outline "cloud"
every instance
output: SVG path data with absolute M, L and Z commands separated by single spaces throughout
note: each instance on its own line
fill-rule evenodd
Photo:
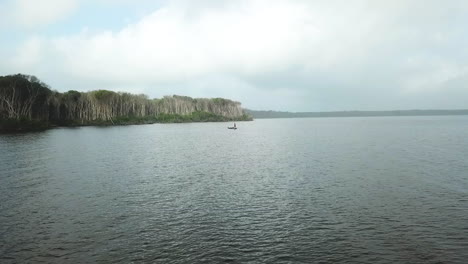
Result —
M 195 3 L 191 1 L 172 1 L 139 21 L 115 32 L 110 31 L 94 33 L 84 30 L 78 34 L 49 39 L 45 46 L 52 57 L 60 59 L 68 73 L 77 77 L 93 80 L 113 80 L 117 82 L 132 82 L 136 80 L 152 83 L 172 81 L 189 78 L 195 78 L 208 74 L 230 74 L 247 77 L 263 74 L 284 72 L 299 66 L 299 70 L 308 71 L 312 69 L 332 67 L 351 54 L 356 55 L 356 50 L 350 53 L 351 46 L 356 44 L 360 35 L 352 32 L 347 33 L 349 29 L 344 26 L 350 17 L 341 17 L 339 22 L 331 21 L 319 6 L 310 4 L 306 1 L 263 0 L 241 1 L 203 1 Z M 17 54 L 26 54 L 31 51 L 21 47 Z M 354 32 L 364 30 L 356 27 Z
M 418 72 L 413 74 L 408 78 L 406 80 L 403 86 L 403 92 L 410 94 L 424 94 L 430 92 L 435 93 L 451 88 L 450 83 L 451 82 L 468 77 L 468 65 L 458 65 L 443 63 L 445 62 L 435 63 L 429 62 L 429 64 L 421 65 L 417 66 Z M 416 63 L 411 61 L 411 64 Z
M 433 99 L 457 83 L 457 102 L 461 95 L 468 95 L 459 84 L 468 71 L 467 30 L 464 26 L 468 21 L 464 14 L 468 9 L 468 2 L 455 0 L 445 3 L 437 1 L 378 1 L 356 0 L 352 1 L 260 0 L 203 0 L 199 1 L 173 0 L 161 2 L 161 7 L 118 30 L 100 31 L 84 28 L 81 32 L 58 36 L 33 36 L 18 47 L 13 56 L 0 68 L 40 74 L 53 86 L 86 90 L 100 88 L 148 93 L 153 96 L 175 93 L 197 96 L 225 96 L 255 104 L 250 95 L 265 98 L 258 106 L 274 108 L 280 104 L 283 109 L 300 110 L 402 108 L 411 107 L 411 101 L 422 107 L 429 107 Z M 433 97 L 424 101 L 420 97 L 429 94 Z M 287 97 L 292 103 L 283 103 Z
M 150 81 L 168 81 L 184 78 L 189 78 L 215 72 L 230 72 L 244 74 L 253 74 L 265 71 L 278 71 L 290 65 L 289 61 L 300 59 L 302 48 L 310 42 L 316 33 L 313 24 L 307 24 L 307 8 L 298 4 L 281 1 L 271 1 L 267 4 L 263 1 L 237 1 L 237 4 L 232 4 L 211 10 L 192 9 L 190 5 L 177 2 L 162 8 L 147 16 L 137 23 L 128 26 L 117 32 L 104 32 L 89 35 L 86 31 L 74 36 L 55 39 L 51 41 L 56 53 L 61 57 L 72 73 L 83 78 L 95 78 L 112 79 L 118 81 L 132 81 L 136 79 Z
M 30 38 L 19 47 L 20 52 L 11 60 L 11 65 L 16 68 L 21 69 L 29 69 L 33 70 L 39 64 L 43 62 L 48 59 L 44 57 L 45 54 L 43 53 L 44 49 L 44 40 L 38 37 Z
M 50 24 L 65 18 L 78 7 L 79 0 L 39 0 L 41 1 L 33 0 L 7 0 L 0 4 L 0 15 L 3 21 L 3 26 L 17 26 L 29 29 Z

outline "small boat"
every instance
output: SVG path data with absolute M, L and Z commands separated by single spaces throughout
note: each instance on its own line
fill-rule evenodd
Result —
M 228 129 L 232 129 L 236 130 L 237 129 L 236 124 L 235 122 L 232 127 L 228 127 Z

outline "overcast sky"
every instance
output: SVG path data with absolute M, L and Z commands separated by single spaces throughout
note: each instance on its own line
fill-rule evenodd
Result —
M 261 110 L 316 111 L 351 110 L 432 109 L 453 109 L 468 108 L 468 1 L 461 0 L 274 0 L 5 0 L 0 0 L 0 75 L 22 73 L 35 75 L 58 91 L 105 89 L 147 94 L 152 97 L 176 94 L 198 97 L 223 97 L 241 101 L 244 107 Z

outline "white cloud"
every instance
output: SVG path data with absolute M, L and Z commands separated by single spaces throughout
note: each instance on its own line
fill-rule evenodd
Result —
M 448 83 L 468 76 L 468 65 L 459 65 L 444 63 L 442 60 L 435 63 L 431 61 L 418 61 L 413 59 L 408 62 L 415 72 L 405 79 L 402 85 L 404 89 L 401 91 L 405 94 L 416 94 L 435 93 L 440 92 L 446 89 L 452 88 Z
M 400 96 L 419 96 L 426 92 L 439 93 L 454 80 L 467 73 L 468 50 L 459 48 L 467 45 L 464 13 L 468 8 L 468 2 L 455 0 L 448 3 L 414 0 L 377 1 L 359 0 L 350 1 L 324 0 L 309 1 L 305 0 L 203 0 L 197 1 L 181 0 L 161 1 L 161 7 L 132 24 L 127 25 L 119 30 L 98 32 L 90 26 L 90 30 L 56 37 L 33 37 L 18 48 L 7 65 L 0 68 L 36 74 L 40 72 L 51 84 L 61 76 L 60 84 L 83 84 L 82 90 L 99 88 L 119 89 L 159 96 L 161 91 L 200 96 L 226 96 L 240 99 L 257 94 L 294 98 L 304 97 L 303 105 L 308 101 L 350 104 L 339 109 L 357 108 L 350 97 L 366 99 L 378 97 L 373 104 L 378 107 L 385 105 L 390 109 L 392 104 L 398 105 Z M 281 99 L 277 97 L 271 105 L 276 106 Z M 355 104 L 361 101 L 354 99 Z
M 44 40 L 38 37 L 32 37 L 22 44 L 22 46 L 18 49 L 22 51 L 18 53 L 17 56 L 13 57 L 10 62 L 14 68 L 23 69 L 27 70 L 28 69 L 33 70 L 37 65 L 48 59 L 44 57 L 43 49 L 44 49 L 43 43 L 44 45 Z
M 74 10 L 78 7 L 78 0 L 7 0 L 0 4 L 0 14 L 2 18 L 4 26 L 18 26 L 26 28 L 35 28 L 35 27 L 47 25 L 65 18 Z
M 166 81 L 197 76 L 215 72 L 230 72 L 246 74 L 253 74 L 264 71 L 281 70 L 302 57 L 305 46 L 310 44 L 318 33 L 314 25 L 308 22 L 307 6 L 281 1 L 238 1 L 237 4 L 222 7 L 217 10 L 199 10 L 195 11 L 178 2 L 160 9 L 135 24 L 130 25 L 117 32 L 104 32 L 97 34 L 91 34 L 84 32 L 74 36 L 55 39 L 51 41 L 51 46 L 55 48 L 56 55 L 63 58 L 63 62 L 72 73 L 83 78 L 101 78 L 122 81 L 144 80 L 149 81 Z
M 346 10 L 338 12 L 333 9 L 327 9 L 325 4 L 320 1 L 312 3 L 300 0 L 274 0 L 204 1 L 198 2 L 177 0 L 170 1 L 164 6 L 136 23 L 129 25 L 117 32 L 110 31 L 90 34 L 86 30 L 78 34 L 51 39 L 47 45 L 52 57 L 60 59 L 64 69 L 74 76 L 95 81 L 112 80 L 116 82 L 143 82 L 150 83 L 165 82 L 198 77 L 207 74 L 231 74 L 243 76 L 270 73 L 280 73 L 294 67 L 304 68 L 304 75 L 313 70 L 332 68 L 351 57 L 359 57 L 375 38 L 370 38 L 363 42 L 361 37 L 369 35 L 375 22 L 375 15 L 366 16 L 370 20 L 358 19 L 364 8 L 351 5 L 341 5 Z M 22 54 L 29 52 L 23 49 L 18 52 Z

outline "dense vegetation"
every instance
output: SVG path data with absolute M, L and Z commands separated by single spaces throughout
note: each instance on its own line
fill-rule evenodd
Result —
M 209 99 L 201 98 L 194 99 L 186 96 L 166 96 L 161 99 L 150 99 L 145 95 L 135 95 L 127 93 L 100 90 L 88 92 L 69 91 L 64 93 L 53 91 L 36 77 L 27 75 L 18 74 L 0 77 L 0 130 L 23 130 L 40 129 L 60 125 L 64 126 L 75 125 L 115 125 L 152 123 L 189 122 L 252 120 L 241 107 L 241 103 L 221 98 Z

